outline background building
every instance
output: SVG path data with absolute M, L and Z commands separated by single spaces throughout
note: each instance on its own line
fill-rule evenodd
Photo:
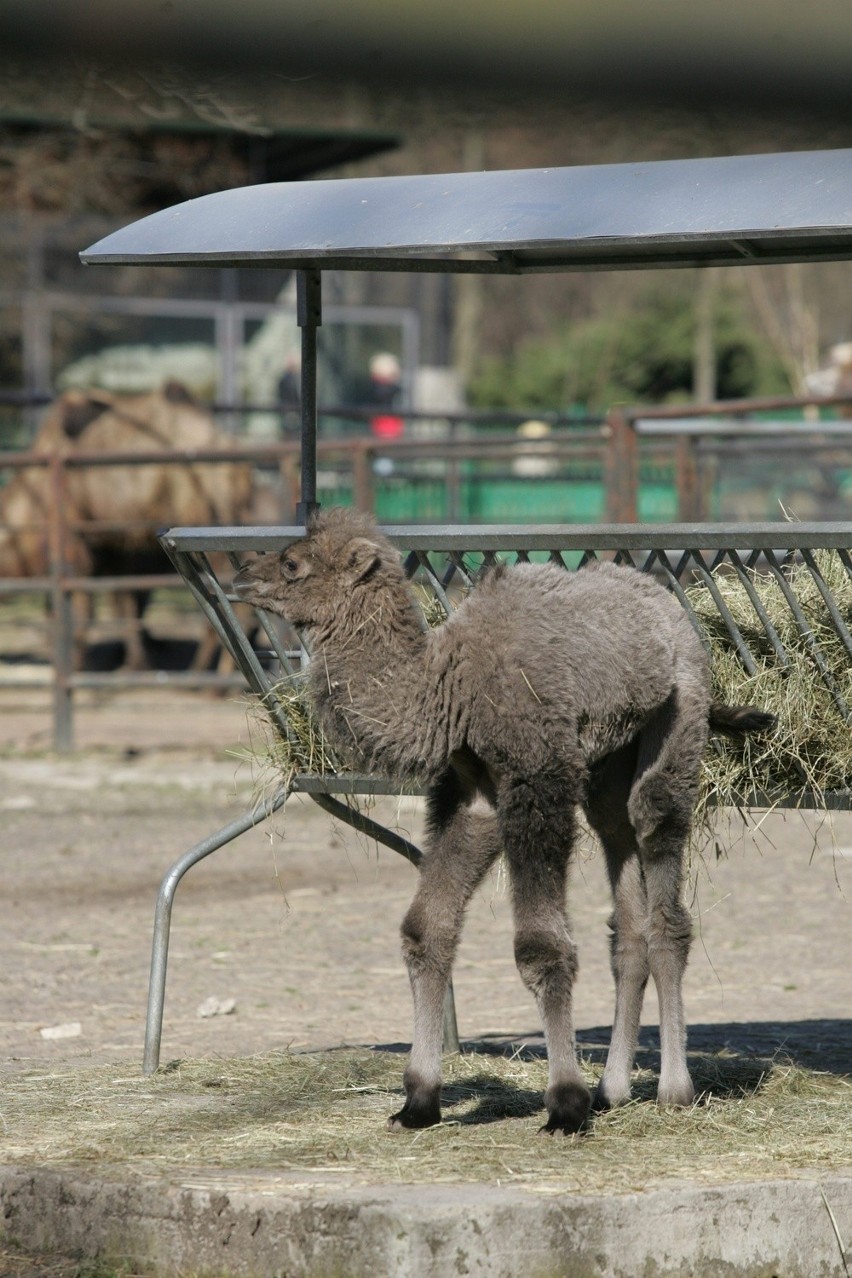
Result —
M 342 75 L 340 43 L 319 44 L 308 63 L 305 41 L 249 56 L 249 34 L 263 30 L 250 4 L 232 68 L 211 43 L 208 62 L 130 62 L 112 56 L 109 21 L 97 41 L 79 25 L 69 27 L 73 55 L 57 55 L 58 36 L 34 39 L 33 12 L 23 38 L 8 43 L 0 80 L 0 373 L 7 443 L 32 424 L 9 399 L 43 399 L 64 385 L 86 382 L 128 390 L 180 375 L 206 400 L 269 403 L 296 339 L 292 293 L 281 271 L 85 270 L 76 261 L 77 251 L 119 224 L 196 195 L 256 181 L 614 162 L 850 145 L 852 124 L 834 102 L 831 66 L 784 95 L 753 76 L 751 99 L 740 81 L 719 76 L 719 95 L 697 78 L 689 92 L 686 57 L 671 62 L 667 95 L 641 74 L 641 49 L 633 82 L 594 84 L 595 60 L 563 85 L 547 58 L 537 83 L 518 45 L 517 66 L 482 65 L 466 79 L 437 74 L 434 53 L 411 75 L 397 42 L 368 69 L 369 44 L 353 49 L 353 75 Z M 387 350 L 402 363 L 402 404 L 449 408 L 463 400 L 535 408 L 604 407 L 615 398 L 658 401 L 695 392 L 704 397 L 803 387 L 828 348 L 852 335 L 852 267 L 836 265 L 748 270 L 494 278 L 330 273 L 326 282 L 321 395 L 325 402 L 364 402 L 371 354 Z M 257 414 L 239 419 L 260 435 L 273 425 Z M 652 331 L 659 356 L 649 363 L 644 326 Z M 64 5 L 58 12 L 70 22 L 76 6 Z

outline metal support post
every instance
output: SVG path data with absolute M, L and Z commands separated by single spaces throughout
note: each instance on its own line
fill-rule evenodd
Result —
M 460 1045 L 452 980 L 450 979 L 445 996 L 443 1012 L 443 1051 L 447 1054 L 460 1052 Z
M 704 517 L 702 498 L 703 494 L 698 470 L 696 444 L 695 438 L 686 435 L 682 435 L 677 438 L 675 446 L 675 468 L 678 505 L 678 519 L 682 522 L 700 522 Z
M 67 528 L 65 521 L 66 499 L 66 472 L 61 454 L 55 452 L 51 457 L 48 478 L 50 493 L 48 524 L 53 635 L 53 745 L 56 753 L 69 753 L 73 747 L 72 688 L 74 629 L 74 619 L 71 595 L 63 583 L 68 569 Z
M 400 835 L 380 825 L 358 809 L 329 794 L 312 792 L 311 796 L 316 803 L 331 815 L 342 820 L 353 828 L 402 855 L 416 867 L 421 866 L 422 854 L 418 848 Z M 453 986 L 450 978 L 445 996 L 443 1012 L 443 1049 L 445 1053 L 459 1053 L 460 1045 Z
M 155 913 L 143 1064 L 143 1074 L 155 1073 L 159 1064 L 172 905 L 177 888 L 182 878 L 189 869 L 216 850 L 265 820 L 285 803 L 290 791 L 289 786 L 284 786 L 246 813 L 190 849 L 169 869 L 160 886 Z
M 358 510 L 370 513 L 375 512 L 375 500 L 372 465 L 373 461 L 373 451 L 369 444 L 364 445 L 359 442 L 352 454 L 353 476 L 353 492 L 354 504 Z
M 299 270 L 297 274 L 297 322 L 301 330 L 301 500 L 297 507 L 297 522 L 306 525 L 311 514 L 318 506 L 316 498 L 317 466 L 317 330 L 322 321 L 321 298 L 321 272 L 317 270 Z

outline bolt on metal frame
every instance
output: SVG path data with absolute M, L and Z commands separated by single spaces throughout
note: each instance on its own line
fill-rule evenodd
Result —
M 297 516 L 303 526 L 316 506 L 316 369 L 322 269 L 519 274 L 571 270 L 644 269 L 852 259 L 852 149 L 565 168 L 284 183 L 220 192 L 152 215 L 107 237 L 80 255 L 85 264 L 272 265 L 297 270 L 298 322 L 302 332 L 301 497 Z M 598 553 L 612 552 L 617 561 L 661 572 L 696 624 L 681 583 L 691 568 L 709 590 L 746 670 L 752 660 L 747 643 L 713 583 L 713 571 L 725 561 L 744 584 L 759 558 L 774 575 L 840 714 L 850 714 L 821 657 L 819 643 L 785 581 L 784 567 L 800 553 L 824 597 L 835 629 L 852 658 L 851 640 L 812 555 L 815 549 L 833 549 L 852 573 L 852 525 L 769 525 L 730 528 L 695 525 L 654 527 L 396 529 L 393 535 L 407 552 L 409 573 L 422 575 L 446 607 L 452 581 L 470 582 L 464 556 L 475 552 L 486 564 L 507 550 L 522 560 L 538 550 L 566 566 L 563 554 L 577 552 L 579 564 Z M 262 805 L 185 854 L 166 875 L 158 898 L 144 1067 L 151 1072 L 158 1063 L 171 904 L 178 881 L 190 866 L 273 812 L 297 785 L 322 806 L 418 863 L 418 850 L 339 800 L 339 794 L 378 793 L 392 788 L 378 777 L 296 777 Z M 302 533 L 300 529 L 173 529 L 162 542 L 253 689 L 265 701 L 280 732 L 289 732 L 286 716 L 207 556 L 224 550 L 236 564 L 244 551 L 281 547 Z M 258 617 L 284 676 L 296 669 L 269 618 Z M 754 594 L 748 595 L 779 660 L 784 646 Z M 458 1045 L 450 988 L 445 1017 L 445 1043 L 450 1050 Z M 625 423 L 625 455 L 632 458 L 636 439 Z

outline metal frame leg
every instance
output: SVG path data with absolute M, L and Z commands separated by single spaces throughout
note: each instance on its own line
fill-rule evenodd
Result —
M 443 1012 L 443 1053 L 460 1053 L 460 1045 L 452 979 L 450 978 L 445 996 Z
M 285 786 L 241 816 L 194 846 L 171 866 L 161 883 L 156 904 L 153 936 L 143 1063 L 143 1074 L 152 1074 L 157 1070 L 159 1063 L 172 906 L 177 886 L 190 868 L 216 850 L 265 820 L 284 805 L 291 792 L 290 786 Z
M 142 1072 L 149 1076 L 159 1067 L 172 907 L 177 887 L 188 870 L 212 853 L 262 822 L 282 807 L 293 790 L 292 786 L 283 786 L 270 797 L 191 848 L 170 867 L 160 884 L 155 911 Z M 330 814 L 388 846 L 417 866 L 422 858 L 419 849 L 404 838 L 329 795 L 312 793 L 311 797 Z M 453 990 L 451 980 L 445 997 L 444 1014 L 444 1052 L 456 1052 L 460 1050 Z

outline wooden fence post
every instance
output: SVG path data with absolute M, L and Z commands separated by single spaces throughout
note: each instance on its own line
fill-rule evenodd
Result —
M 638 521 L 638 458 L 637 437 L 633 419 L 625 407 L 614 407 L 607 414 L 609 437 L 605 461 L 606 505 L 608 523 L 634 523 Z
M 358 510 L 368 513 L 375 513 L 375 499 L 372 464 L 373 456 L 371 441 L 357 441 L 352 454 L 353 480 L 353 504 Z

